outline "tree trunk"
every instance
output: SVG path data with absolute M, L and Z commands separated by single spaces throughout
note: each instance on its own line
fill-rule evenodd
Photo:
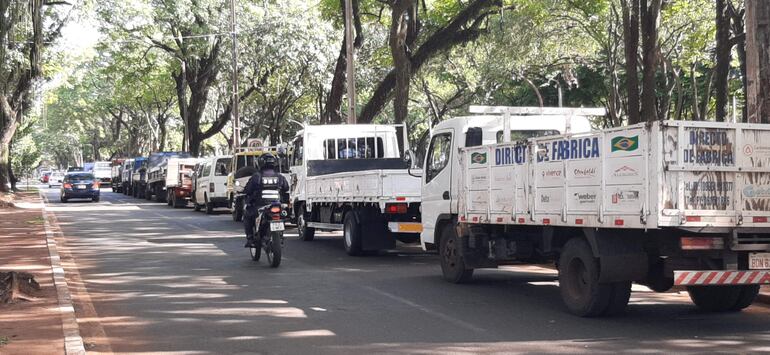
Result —
M 746 34 L 747 94 L 747 122 L 754 123 L 770 123 L 770 2 L 763 0 L 746 0 L 746 15 L 745 30 Z
M 394 106 L 394 111 L 395 123 L 401 123 L 405 122 L 408 115 L 408 108 L 411 72 L 411 67 L 409 51 L 416 33 L 416 4 L 414 0 L 395 0 L 392 5 L 392 13 L 390 31 L 389 44 L 394 64 L 395 79 Z
M 623 26 L 623 30 L 625 54 L 627 82 L 628 96 L 628 125 L 635 124 L 640 122 L 640 105 L 638 73 L 638 59 L 639 33 L 639 0 L 622 0 Z
M 730 30 L 730 18 L 727 12 L 727 7 L 726 0 L 716 0 L 716 49 L 715 80 L 714 78 L 716 107 L 715 112 L 715 118 L 717 122 L 724 122 L 727 114 L 726 109 L 728 101 L 728 79 L 731 57 Z
M 640 0 L 642 19 L 642 47 L 643 73 L 641 103 L 641 118 L 645 121 L 651 122 L 656 120 L 656 81 L 658 34 L 660 9 L 662 0 Z
M 327 97 L 322 114 L 321 123 L 325 123 L 334 124 L 342 122 L 341 108 L 343 95 L 345 91 L 347 63 L 346 50 L 346 44 L 347 38 L 344 34 L 346 33 L 344 25 L 343 28 L 343 35 L 339 54 L 336 63 L 330 90 Z M 359 0 L 352 0 L 353 18 L 355 31 L 354 48 L 359 50 L 363 41 L 363 33 L 359 13 Z M 343 22 L 345 17 L 345 7 L 344 0 L 340 0 L 340 5 Z

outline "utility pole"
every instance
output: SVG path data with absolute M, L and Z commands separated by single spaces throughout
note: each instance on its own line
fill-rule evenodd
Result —
M 354 50 L 353 41 L 352 0 L 345 0 L 345 30 L 347 59 L 347 82 L 348 104 L 348 123 L 353 124 L 357 123 L 356 115 L 355 78 Z
M 241 130 L 240 126 L 239 107 L 238 69 L 237 52 L 237 43 L 235 3 L 235 0 L 230 0 L 231 29 L 232 43 L 232 96 L 231 101 L 233 106 L 231 111 L 233 128 L 232 147 L 234 153 L 240 145 L 240 134 Z

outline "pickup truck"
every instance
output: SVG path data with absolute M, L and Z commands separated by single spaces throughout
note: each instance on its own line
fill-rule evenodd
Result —
M 189 199 L 192 191 L 192 174 L 199 159 L 193 158 L 188 152 L 159 152 L 152 153 L 148 159 L 147 178 L 146 190 L 144 195 L 145 199 L 150 200 L 154 197 L 155 202 L 167 202 L 175 207 L 184 207 Z
M 405 125 L 328 125 L 316 126 L 306 125 L 293 140 L 290 157 L 291 173 L 291 201 L 297 221 L 300 238 L 305 241 L 314 240 L 315 229 L 330 230 L 343 230 L 345 251 L 350 255 L 359 255 L 365 252 L 395 248 L 397 238 L 403 242 L 417 242 L 422 229 L 420 218 L 420 178 L 411 173 L 408 163 L 402 158 L 408 147 Z
M 665 121 L 592 131 L 583 129 L 587 122 L 584 116 L 597 114 L 589 109 L 548 109 L 548 115 L 538 114 L 536 108 L 476 107 L 476 111 L 499 115 L 451 119 L 438 125 L 433 132 L 423 182 L 423 217 L 426 226 L 422 238 L 424 248 L 439 248 L 444 279 L 457 283 L 469 281 L 475 268 L 493 268 L 500 265 L 554 262 L 558 270 L 561 297 L 569 312 L 581 316 L 613 315 L 622 312 L 628 304 L 633 281 L 661 293 L 675 286 L 685 287 L 695 305 L 707 311 L 737 311 L 749 306 L 758 295 L 759 285 L 770 283 L 770 151 L 770 127 L 763 125 L 685 121 Z M 479 139 L 466 139 L 472 131 L 479 131 Z M 560 122 L 559 127 L 548 127 L 549 122 Z

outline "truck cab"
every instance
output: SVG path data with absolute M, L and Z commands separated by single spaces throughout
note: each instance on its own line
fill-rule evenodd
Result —
M 258 171 L 258 158 L 263 154 L 269 152 L 276 156 L 279 164 L 278 171 L 288 177 L 289 169 L 288 165 L 287 148 L 284 146 L 265 146 L 261 139 L 251 139 L 247 142 L 247 146 L 238 148 L 231 159 L 229 173 L 227 177 L 227 200 L 232 213 L 233 220 L 237 222 L 243 220 L 243 210 L 245 206 L 245 201 L 242 193 L 245 186 L 253 174 Z
M 441 122 L 432 129 L 431 138 L 424 160 L 421 192 L 422 198 L 422 215 L 423 229 L 421 235 L 422 246 L 426 250 L 435 250 L 443 227 L 455 223 L 458 212 L 458 199 L 460 191 L 458 153 L 460 148 L 521 140 L 534 137 L 572 133 L 590 132 L 591 128 L 589 120 L 584 116 L 578 114 L 590 113 L 594 115 L 605 113 L 585 108 L 582 113 L 574 109 L 536 108 L 519 107 L 515 108 L 499 107 L 471 106 L 470 111 L 476 115 L 452 118 Z M 510 136 L 504 137 L 503 131 L 510 131 Z

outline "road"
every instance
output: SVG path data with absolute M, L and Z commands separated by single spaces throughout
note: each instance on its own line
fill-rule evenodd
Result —
M 470 285 L 455 285 L 442 281 L 437 256 L 408 246 L 376 256 L 350 257 L 345 254 L 340 235 L 320 233 L 313 242 L 301 242 L 292 230 L 287 235 L 284 263 L 277 270 L 251 261 L 245 248 L 240 223 L 233 222 L 225 210 L 213 216 L 128 197 L 103 190 L 101 203 L 80 202 L 59 203 L 56 190 L 43 190 L 64 234 L 63 248 L 74 258 L 64 263 L 75 291 L 77 313 L 88 349 L 119 352 L 320 354 L 325 353 L 413 353 L 546 352 L 700 352 L 723 351 L 732 353 L 770 351 L 770 309 L 754 305 L 742 313 L 712 314 L 698 312 L 684 293 L 656 294 L 636 286 L 627 314 L 615 318 L 583 319 L 569 315 L 561 304 L 554 271 L 533 266 L 479 271 Z

